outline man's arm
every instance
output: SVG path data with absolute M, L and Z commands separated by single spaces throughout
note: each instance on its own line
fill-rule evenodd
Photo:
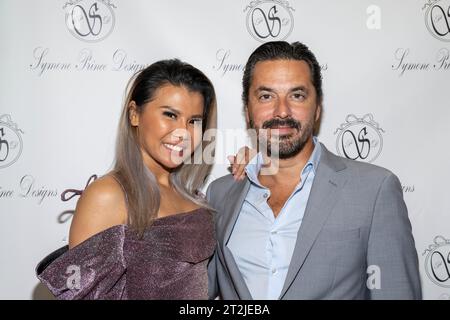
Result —
M 368 267 L 375 271 L 379 270 L 380 282 L 380 289 L 375 284 L 374 288 L 370 288 L 370 299 L 421 299 L 422 297 L 417 255 L 406 205 L 403 199 L 403 194 L 400 182 L 396 176 L 391 173 L 384 180 L 381 185 L 376 200 L 371 228 L 369 236 L 367 259 Z M 378 275 L 369 275 L 370 278 Z

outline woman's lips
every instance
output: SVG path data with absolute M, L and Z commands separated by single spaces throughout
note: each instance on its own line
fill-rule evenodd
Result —
M 185 147 L 179 144 L 178 145 L 166 143 L 163 143 L 163 145 L 170 153 L 179 157 L 181 157 L 183 156 Z

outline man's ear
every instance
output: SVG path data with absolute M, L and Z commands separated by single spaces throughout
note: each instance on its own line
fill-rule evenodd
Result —
M 136 101 L 131 101 L 128 107 L 129 112 L 128 112 L 131 125 L 135 127 L 139 125 L 139 114 L 137 110 L 137 106 L 135 102 Z
M 322 104 L 318 104 L 320 105 L 317 105 L 315 117 L 315 122 L 317 122 L 320 118 L 321 113 L 322 109 Z
M 248 106 L 246 106 L 248 105 L 244 106 L 244 112 L 246 120 L 247 127 L 249 127 L 250 121 Z

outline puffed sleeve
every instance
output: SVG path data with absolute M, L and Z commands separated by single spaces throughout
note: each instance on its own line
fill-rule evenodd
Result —
M 37 276 L 42 283 L 46 285 L 56 298 L 65 300 L 80 299 L 126 299 L 126 263 L 123 250 L 125 238 L 125 226 L 121 225 L 109 228 L 95 235 L 73 248 L 69 250 L 67 245 L 55 251 L 42 260 L 36 268 L 36 272 Z

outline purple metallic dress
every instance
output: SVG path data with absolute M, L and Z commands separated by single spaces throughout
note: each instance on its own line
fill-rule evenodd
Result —
M 67 246 L 55 251 L 40 262 L 36 269 L 38 277 L 58 299 L 207 299 L 208 284 L 207 263 L 213 253 L 215 245 L 214 228 L 212 214 L 207 209 L 201 208 L 192 211 L 160 218 L 145 230 L 143 237 L 139 238 L 127 225 L 114 226 L 95 235 L 69 250 Z

